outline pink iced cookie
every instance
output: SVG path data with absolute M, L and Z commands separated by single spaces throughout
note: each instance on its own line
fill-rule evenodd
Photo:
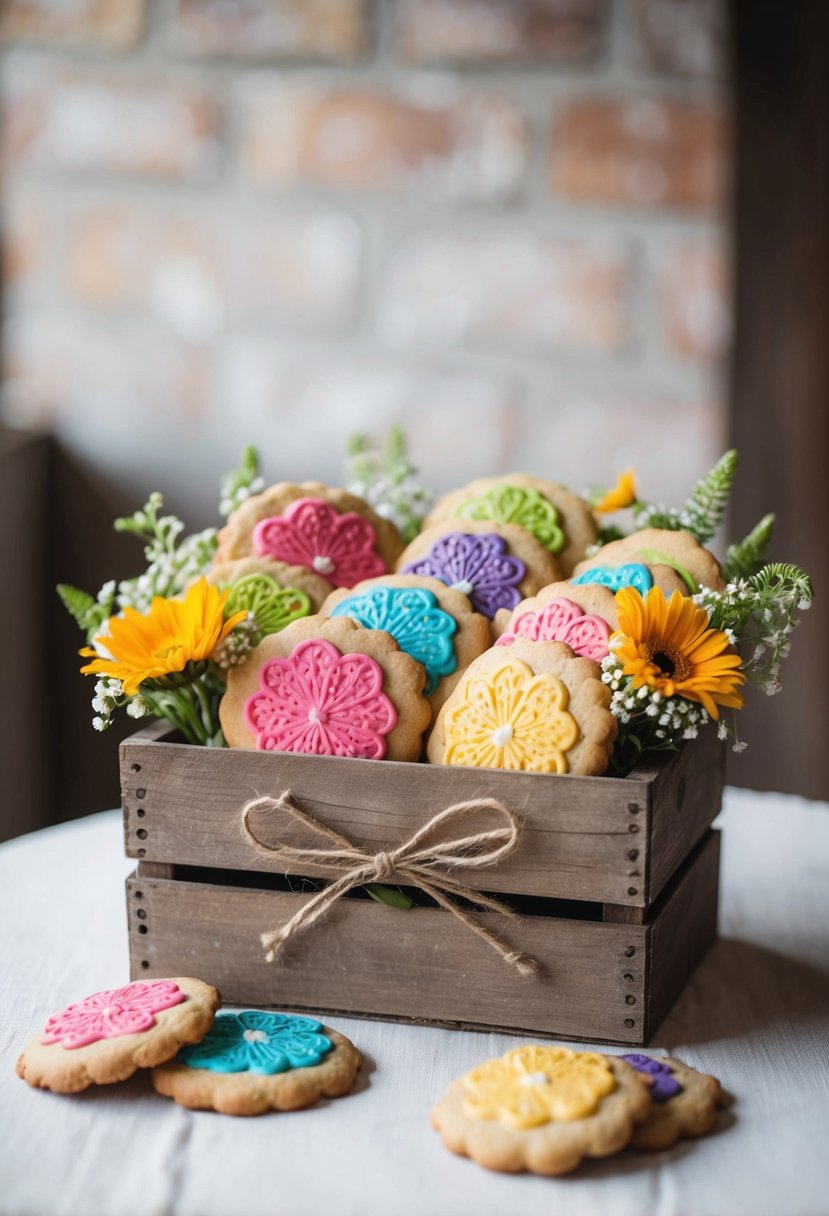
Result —
M 350 587 L 359 581 L 386 573 L 388 568 L 374 549 L 376 538 L 375 529 L 369 521 L 354 512 L 339 513 L 331 504 L 319 499 L 306 498 L 294 501 L 281 516 L 261 519 L 253 530 L 253 543 L 256 556 L 272 558 L 287 564 L 308 567 L 336 587 Z
M 537 609 L 523 608 L 519 605 L 513 613 L 506 631 L 498 639 L 495 645 L 510 645 L 517 636 L 542 641 L 561 641 L 568 645 L 576 655 L 600 662 L 608 653 L 608 643 L 611 631 L 608 622 L 598 615 L 586 613 L 578 604 L 565 597 L 557 597 L 549 600 Z
M 173 1057 L 183 1045 L 199 1042 L 211 1027 L 222 998 L 216 989 L 194 978 L 177 978 L 134 982 L 117 989 L 103 990 L 69 1006 L 49 1018 L 42 1032 L 30 1041 L 17 1062 L 17 1073 L 32 1086 L 64 1093 L 79 1092 L 94 1083 L 105 1084 L 125 1079 L 140 1067 L 152 1067 Z

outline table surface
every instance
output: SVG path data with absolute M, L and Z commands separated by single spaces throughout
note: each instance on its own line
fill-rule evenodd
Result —
M 790 797 L 729 790 L 720 824 L 725 834 L 719 935 L 651 1046 L 719 1077 L 735 1099 L 712 1136 L 655 1155 L 626 1154 L 586 1164 L 573 1176 L 558 1180 L 494 1175 L 446 1152 L 428 1122 L 427 1111 L 453 1077 L 523 1041 L 520 1036 L 452 1031 L 332 1017 L 329 1021 L 359 1044 L 367 1062 L 353 1095 L 300 1112 L 242 1119 L 185 1110 L 155 1094 L 146 1075 L 70 1097 L 32 1090 L 14 1075 L 14 1061 L 27 1038 L 64 1004 L 128 980 L 124 878 L 133 865 L 123 857 L 120 814 L 110 812 L 27 836 L 0 847 L 0 970 L 5 998 L 0 1009 L 0 1207 L 1 1216 L 316 1216 L 365 1216 L 379 1209 L 390 1216 L 503 1216 L 530 1205 L 537 1215 L 566 1212 L 567 1216 L 827 1216 L 829 1193 L 825 1164 L 829 1115 L 829 807 Z

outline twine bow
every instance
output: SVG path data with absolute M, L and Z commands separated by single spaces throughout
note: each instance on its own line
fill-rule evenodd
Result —
M 521 825 L 512 811 L 492 798 L 455 803 L 438 813 L 396 849 L 374 853 L 324 825 L 296 805 L 289 790 L 275 798 L 264 795 L 246 803 L 241 812 L 243 831 L 251 846 L 271 861 L 280 861 L 287 871 L 291 866 L 313 865 L 337 875 L 330 884 L 310 898 L 284 926 L 260 935 L 269 963 L 293 935 L 308 928 L 347 892 L 358 886 L 395 879 L 402 884 L 418 887 L 483 940 L 523 976 L 534 974 L 539 966 L 536 959 L 512 949 L 449 897 L 453 896 L 516 920 L 518 915 L 506 905 L 452 878 L 448 872 L 458 867 L 482 869 L 496 864 L 516 849 Z M 258 811 L 268 811 L 298 822 L 329 844 L 324 847 L 300 847 L 279 841 L 268 845 L 257 836 L 251 825 L 251 816 Z M 505 823 L 467 835 L 438 839 L 439 828 L 482 816 L 493 811 Z

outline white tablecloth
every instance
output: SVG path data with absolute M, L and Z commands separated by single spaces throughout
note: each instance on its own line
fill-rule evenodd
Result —
M 0 848 L 0 1053 L 0 1213 L 4 1216 L 365 1216 L 504 1216 L 521 1211 L 572 1216 L 827 1216 L 829 1203 L 829 809 L 789 797 L 728 791 L 725 813 L 720 935 L 652 1045 L 720 1078 L 737 1100 L 712 1137 L 652 1156 L 630 1153 L 584 1166 L 576 1175 L 560 1180 L 496 1176 L 446 1152 L 428 1122 L 428 1109 L 456 1074 L 521 1042 L 521 1038 L 331 1018 L 365 1052 L 366 1067 L 352 1096 L 301 1112 L 242 1119 L 186 1111 L 154 1093 L 146 1076 L 69 1098 L 32 1090 L 14 1075 L 14 1061 L 25 1040 L 66 1003 L 128 979 L 123 880 L 132 864 L 123 859 L 120 816 L 113 812 L 27 836 Z

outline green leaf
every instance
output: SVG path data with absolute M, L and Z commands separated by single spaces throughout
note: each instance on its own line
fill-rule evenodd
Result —
M 695 520 L 691 529 L 703 545 L 713 538 L 724 518 L 728 503 L 731 488 L 738 465 L 738 455 L 736 449 L 731 449 L 721 457 L 707 475 L 696 484 L 686 504 L 685 511 Z
M 74 586 L 64 583 L 59 583 L 56 588 L 58 594 L 65 607 L 81 629 L 86 630 L 89 616 L 91 612 L 96 606 L 96 599 L 88 593 Z
M 413 901 L 399 888 L 380 884 L 366 885 L 365 889 L 371 898 L 377 902 L 403 910 L 409 910 L 413 905 Z
M 810 605 L 813 598 L 813 590 L 810 578 L 801 568 L 793 564 L 783 563 L 771 563 L 766 565 L 749 579 L 750 585 L 760 596 L 771 596 L 776 599 L 786 598 L 799 601 Z
M 774 529 L 775 517 L 772 513 L 762 518 L 742 541 L 730 545 L 727 550 L 724 573 L 727 582 L 749 578 L 758 572 L 766 562 L 768 546 Z

